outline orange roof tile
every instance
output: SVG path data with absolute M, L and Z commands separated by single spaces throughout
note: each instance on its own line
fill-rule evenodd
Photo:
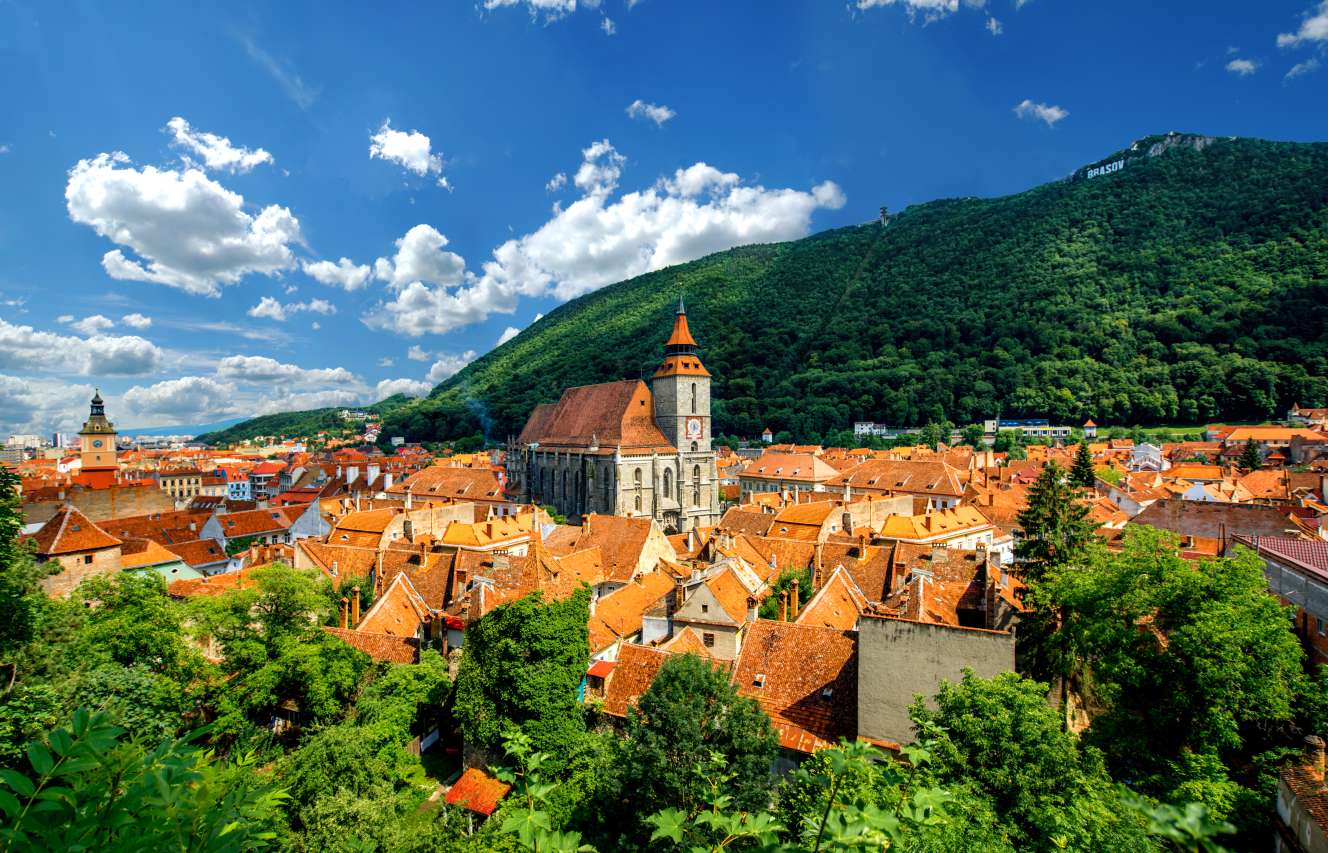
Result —
M 611 716 L 626 717 L 628 710 L 650 686 L 668 656 L 666 651 L 633 644 L 623 643 L 618 650 L 617 664 L 606 685 L 603 711 Z
M 511 790 L 509 785 L 495 778 L 480 768 L 473 767 L 466 770 L 445 794 L 445 801 L 450 805 L 458 806 L 486 816 L 491 815 L 497 808 L 500 801 Z
M 653 450 L 672 451 L 673 447 L 659 430 L 654 420 L 653 396 L 648 386 L 639 379 L 567 388 L 552 409 L 536 409 L 522 434 L 523 443 L 537 443 L 542 446 L 587 449 L 596 444 L 601 452 L 610 453 L 615 448 L 636 452 Z
M 834 743 L 839 737 L 855 737 L 857 724 L 857 632 L 759 619 L 748 629 L 734 671 L 733 680 L 740 694 L 755 698 L 770 717 L 784 748 L 809 753 Z
M 418 649 L 412 638 L 404 637 L 391 634 L 375 633 L 354 629 L 324 626 L 324 630 L 338 637 L 353 647 L 365 653 L 376 660 L 402 664 L 416 663 Z
M 832 572 L 829 579 L 798 613 L 795 624 L 832 628 L 843 631 L 856 630 L 858 619 L 868 604 L 866 597 L 843 567 L 836 567 Z
M 649 608 L 674 589 L 674 579 L 664 572 L 655 571 L 643 575 L 597 600 L 588 626 L 591 652 L 596 653 L 608 647 L 618 640 L 632 636 L 640 631 L 645 613 Z
M 34 543 L 38 554 L 48 557 L 90 551 L 103 550 L 121 545 L 121 540 L 112 536 L 99 527 L 73 506 L 67 505 L 60 508 L 45 524 L 28 538 Z

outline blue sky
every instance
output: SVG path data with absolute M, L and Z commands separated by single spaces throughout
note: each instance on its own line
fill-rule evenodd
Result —
M 81 421 L 94 384 L 121 426 L 187 424 L 270 411 L 371 400 L 397 390 L 418 394 L 564 300 L 632 275 L 738 244 L 793 238 L 939 197 L 1006 194 L 1055 179 L 1144 135 L 1175 130 L 1308 141 L 1328 139 L 1328 1 L 1184 4 L 1069 2 L 1065 0 L 859 0 L 849 3 L 518 0 L 400 4 L 108 4 L 0 1 L 0 432 L 66 430 Z

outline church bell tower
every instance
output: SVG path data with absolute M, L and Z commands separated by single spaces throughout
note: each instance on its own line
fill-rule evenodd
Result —
M 116 433 L 112 424 L 106 417 L 103 401 L 97 389 L 92 397 L 89 417 L 80 431 L 81 471 L 79 482 L 93 488 L 105 488 L 115 484 L 118 476 L 118 462 L 116 448 Z
M 709 452 L 711 448 L 710 376 L 697 355 L 699 348 L 690 332 L 684 302 L 680 298 L 672 332 L 666 343 L 663 362 L 654 374 L 651 385 L 654 401 L 656 425 L 680 453 Z

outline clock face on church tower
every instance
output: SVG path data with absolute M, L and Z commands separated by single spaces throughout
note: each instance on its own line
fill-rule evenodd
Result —
M 102 439 L 95 439 L 92 443 L 93 448 L 101 448 L 103 444 Z
M 693 417 L 686 420 L 686 434 L 689 439 L 700 439 L 702 436 L 702 422 L 700 418 Z

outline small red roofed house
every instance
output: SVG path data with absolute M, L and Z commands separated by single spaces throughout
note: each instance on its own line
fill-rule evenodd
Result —
M 473 767 L 464 771 L 459 779 L 448 789 L 444 800 L 450 805 L 456 806 L 485 817 L 490 816 L 497 808 L 500 802 L 510 790 L 511 786 L 495 778 L 483 769 Z
M 55 515 L 27 539 L 33 543 L 38 563 L 58 562 L 60 570 L 42 579 L 41 585 L 48 595 L 66 597 L 85 579 L 92 576 L 113 574 L 122 571 L 122 542 L 92 522 L 77 509 L 67 505 L 57 511 Z

